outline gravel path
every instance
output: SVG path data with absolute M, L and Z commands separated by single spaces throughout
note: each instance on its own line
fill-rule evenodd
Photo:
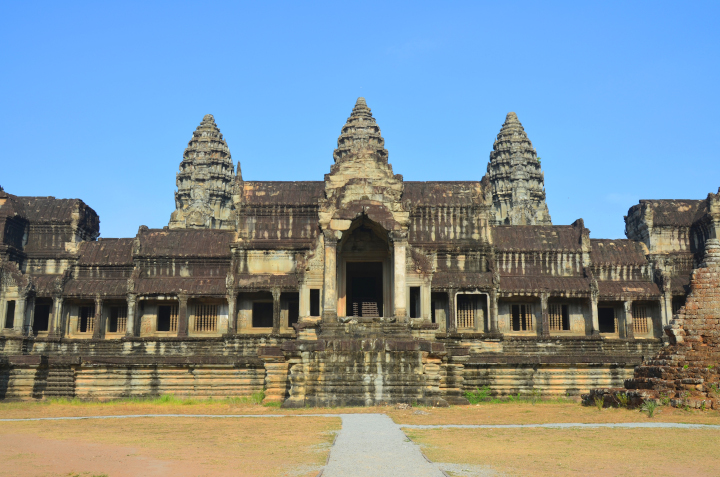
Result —
M 642 422 L 640 423 L 559 423 L 537 424 L 490 425 L 407 425 L 403 424 L 399 426 L 403 428 L 426 429 L 451 428 L 461 428 L 471 429 L 475 428 L 490 429 L 506 429 L 529 428 L 632 428 L 668 428 L 691 429 L 720 429 L 720 425 L 691 424 L 656 422 Z
M 390 418 L 383 414 L 342 414 L 342 428 L 330 453 L 330 459 L 321 476 L 329 477 L 443 477 L 443 473 L 434 465 L 425 460 L 417 445 L 413 444 Z

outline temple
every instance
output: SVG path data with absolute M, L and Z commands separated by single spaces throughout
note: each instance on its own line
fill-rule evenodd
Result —
M 31 399 L 62 396 L 96 399 L 165 394 L 223 397 L 245 395 L 264 390 L 266 397 L 290 407 L 418 402 L 436 405 L 464 402 L 463 392 L 487 385 L 494 394 L 580 395 L 592 388 L 617 388 L 633 375 L 634 368 L 669 345 L 663 330 L 685 303 L 694 270 L 703 262 L 706 242 L 717 237 L 720 224 L 720 191 L 702 200 L 645 200 L 630 208 L 625 219 L 627 240 L 592 239 L 581 218 L 569 225 L 553 225 L 545 199 L 544 178 L 539 158 L 515 113 L 508 113 L 490 153 L 486 176 L 471 181 L 409 182 L 393 171 L 380 129 L 364 99 L 359 98 L 340 134 L 329 172 L 322 181 L 288 182 L 246 180 L 233 163 L 229 148 L 212 115 L 206 115 L 192 136 L 177 173 L 176 209 L 162 230 L 140 226 L 134 238 L 100 238 L 99 215 L 81 200 L 15 196 L 0 188 L 0 399 Z

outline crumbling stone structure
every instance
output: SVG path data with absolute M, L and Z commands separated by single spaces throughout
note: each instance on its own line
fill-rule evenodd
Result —
M 624 389 L 593 389 L 586 399 L 590 400 L 600 396 L 611 403 L 617 393 L 626 392 L 637 402 L 647 399 L 663 400 L 677 406 L 720 408 L 720 243 L 717 232 L 720 228 L 720 189 L 717 194 L 709 194 L 707 201 L 699 207 L 687 207 L 695 211 L 698 221 L 694 224 L 705 241 L 696 242 L 697 255 L 705 258 L 691 274 L 689 286 L 690 292 L 684 305 L 680 306 L 673 318 L 664 328 L 669 340 L 669 346 L 662 348 L 658 354 L 648 359 L 641 365 L 635 368 L 634 377 L 626 381 Z M 676 240 L 683 235 L 664 232 L 658 233 L 650 228 L 643 230 L 646 238 L 664 242 L 663 247 L 672 249 L 677 246 Z M 652 203 L 651 214 L 656 206 Z
M 487 175 L 479 180 L 447 182 L 412 182 L 393 172 L 379 127 L 363 98 L 359 98 L 342 130 L 330 169 L 323 181 L 287 182 L 245 180 L 234 168 L 229 149 L 211 115 L 205 116 L 184 153 L 177 179 L 176 208 L 167 227 L 154 230 L 142 225 L 133 238 L 99 239 L 99 217 L 80 200 L 17 196 L 0 191 L 0 399 L 25 399 L 59 395 L 104 399 L 128 395 L 187 394 L 202 396 L 244 395 L 264 389 L 269 399 L 282 400 L 286 406 L 371 404 L 414 401 L 438 405 L 463 401 L 464 391 L 488 385 L 494 393 L 578 394 L 597 387 L 616 387 L 632 376 L 633 368 L 662 347 L 663 329 L 688 295 L 690 275 L 709 240 L 715 237 L 715 195 L 704 201 L 644 201 L 630 209 L 626 222 L 628 240 L 592 240 L 581 218 L 570 225 L 551 225 L 538 158 L 514 112 L 508 115 L 492 151 Z

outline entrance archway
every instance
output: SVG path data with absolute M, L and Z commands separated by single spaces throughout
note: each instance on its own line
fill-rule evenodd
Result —
M 390 259 L 391 255 L 387 232 L 382 227 L 365 216 L 357 219 L 344 234 L 339 246 L 338 281 L 339 298 L 338 309 L 339 315 L 347 317 L 379 318 L 391 313 L 391 268 Z

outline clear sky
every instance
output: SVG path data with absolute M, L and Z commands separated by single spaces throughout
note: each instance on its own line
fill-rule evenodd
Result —
M 100 214 L 102 237 L 134 236 L 139 226 L 165 227 L 174 208 L 175 176 L 185 147 L 204 114 L 213 113 L 235 160 L 240 162 L 246 180 L 321 180 L 329 170 L 338 135 L 358 96 L 365 96 L 381 128 L 395 173 L 403 174 L 406 180 L 480 180 L 485 173 L 491 147 L 508 111 L 516 111 L 542 161 L 548 204 L 554 224 L 568 224 L 581 217 L 596 238 L 624 238 L 624 214 L 640 199 L 678 198 L 701 199 L 720 187 L 720 2 L 418 2 L 158 2 L 44 2 L 7 0 L 0 7 L 0 183 L 10 194 L 81 198 Z

